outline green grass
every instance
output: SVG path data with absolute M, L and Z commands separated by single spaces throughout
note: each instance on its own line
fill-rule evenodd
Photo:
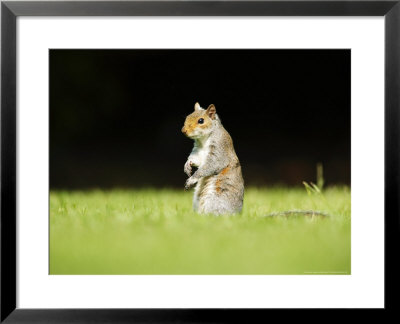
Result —
M 169 189 L 161 190 L 156 189 L 95 191 L 51 191 L 50 196 L 50 274 L 292 274 L 327 273 L 350 274 L 351 269 L 350 258 L 351 232 L 350 219 L 350 189 L 346 187 L 334 187 L 326 189 L 323 193 L 308 192 L 303 188 L 279 188 L 266 189 L 248 188 L 245 193 L 244 209 L 241 215 L 216 217 L 211 215 L 198 215 L 191 210 L 192 193 Z M 332 215 L 327 218 L 313 218 L 301 216 L 277 217 L 263 217 L 269 213 L 293 209 L 318 210 Z

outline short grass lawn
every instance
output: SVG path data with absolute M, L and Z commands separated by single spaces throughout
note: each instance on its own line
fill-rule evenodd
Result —
M 198 215 L 192 211 L 192 192 L 170 189 L 160 189 L 69 191 L 50 191 L 50 274 L 351 274 L 351 195 L 349 187 L 330 187 L 321 192 L 308 192 L 303 188 L 272 187 L 268 188 L 246 188 L 244 208 L 240 215 L 226 216 Z M 298 216 L 294 215 L 270 217 L 265 215 L 287 210 L 313 210 L 328 213 L 329 217 Z

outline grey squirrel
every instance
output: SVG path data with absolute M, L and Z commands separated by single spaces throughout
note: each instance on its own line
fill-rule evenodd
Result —
M 185 191 L 195 186 L 193 201 L 193 208 L 196 212 L 203 213 L 209 213 L 218 215 L 223 214 L 233 214 L 241 212 L 243 206 L 244 188 L 244 183 L 240 163 L 233 146 L 232 138 L 223 126 L 216 112 L 216 107 L 212 104 L 205 110 L 196 102 L 193 112 L 186 117 L 182 131 L 184 135 L 194 140 L 194 147 L 184 166 L 184 171 L 189 177 L 185 184 Z M 291 210 L 264 215 L 265 217 L 288 216 L 317 216 L 326 217 L 330 215 L 323 212 L 308 210 L 304 211 L 300 210 Z M 192 174 L 192 167 L 198 167 L 197 171 Z
M 187 116 L 182 131 L 186 136 L 194 140 L 194 147 L 184 167 L 184 171 L 189 177 L 186 182 L 185 189 L 187 190 L 195 186 L 193 202 L 193 206 L 194 210 L 200 213 L 225 214 L 231 214 L 238 213 L 242 210 L 244 193 L 244 183 L 240 163 L 234 149 L 231 137 L 222 124 L 216 112 L 215 106 L 211 104 L 207 109 L 201 108 L 198 102 L 194 107 L 194 112 Z M 198 167 L 197 171 L 192 174 L 192 167 Z

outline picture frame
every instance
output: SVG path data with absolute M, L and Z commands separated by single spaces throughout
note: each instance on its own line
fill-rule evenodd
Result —
M 271 0 L 251 1 L 167 1 L 2 1 L 1 6 L 1 296 L 0 322 L 11 323 L 29 322 L 72 323 L 101 322 L 111 323 L 144 322 L 231 322 L 251 316 L 265 316 L 266 309 L 234 309 L 230 310 L 224 309 L 44 309 L 21 309 L 16 306 L 17 295 L 16 262 L 17 236 L 16 231 L 17 221 L 16 142 L 16 70 L 17 40 L 16 19 L 20 16 L 384 16 L 385 20 L 385 214 L 385 310 L 394 310 L 396 306 L 393 296 L 399 281 L 393 259 L 398 255 L 400 220 L 399 215 L 399 174 L 400 86 L 400 1 L 275 1 Z

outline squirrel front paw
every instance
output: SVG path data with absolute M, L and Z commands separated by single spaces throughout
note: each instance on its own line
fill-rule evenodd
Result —
M 192 188 L 198 181 L 198 179 L 191 177 L 189 178 L 188 178 L 185 184 L 185 190 L 188 190 Z
M 185 164 L 184 166 L 184 170 L 185 174 L 189 177 L 191 177 L 192 171 L 192 162 L 188 160 Z

